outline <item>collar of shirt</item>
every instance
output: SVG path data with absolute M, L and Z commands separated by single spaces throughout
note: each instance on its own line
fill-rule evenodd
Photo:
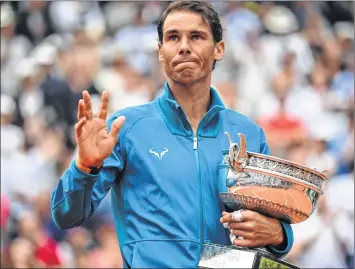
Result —
M 193 136 L 193 132 L 191 127 L 183 110 L 174 97 L 167 82 L 164 87 L 164 94 L 158 98 L 157 103 L 158 108 L 167 126 L 172 133 L 176 135 L 184 136 L 188 137 Z M 218 112 L 226 108 L 223 103 L 216 90 L 212 87 L 210 88 L 211 94 L 211 104 L 209 109 L 199 124 L 197 131 L 197 136 L 202 137 L 216 137 L 218 134 L 222 123 L 221 114 Z

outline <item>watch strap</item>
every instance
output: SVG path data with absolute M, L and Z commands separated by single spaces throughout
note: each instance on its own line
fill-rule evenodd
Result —
M 99 167 L 88 167 L 84 165 L 81 163 L 79 158 L 77 158 L 75 163 L 77 168 L 82 171 L 90 174 L 98 174 L 101 169 L 103 165 L 102 163 Z

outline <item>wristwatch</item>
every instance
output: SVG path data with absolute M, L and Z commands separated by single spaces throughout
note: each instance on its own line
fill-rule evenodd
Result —
M 82 164 L 79 159 L 76 159 L 76 163 L 75 163 L 78 169 L 84 172 L 95 175 L 99 173 L 99 172 L 103 166 L 103 164 L 102 164 L 98 167 L 87 167 Z
M 96 167 L 92 167 L 88 169 L 91 169 L 90 174 L 96 175 L 97 174 L 98 174 L 103 166 L 103 164 L 100 165 L 102 166 Z

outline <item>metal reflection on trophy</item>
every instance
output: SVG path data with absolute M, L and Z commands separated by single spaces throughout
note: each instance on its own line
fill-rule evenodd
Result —
M 304 221 L 309 218 L 316 208 L 319 199 L 322 194 L 322 187 L 324 182 L 327 178 L 325 174 L 326 170 L 321 172 L 280 158 L 246 151 L 246 140 L 243 134 L 239 134 L 240 142 L 239 146 L 233 142 L 230 135 L 226 131 L 230 144 L 229 151 L 224 152 L 223 163 L 229 168 L 226 174 L 225 183 L 227 188 L 227 192 L 221 192 L 220 197 L 226 206 L 232 210 L 247 209 L 255 211 L 271 217 L 277 218 L 286 222 L 294 224 Z

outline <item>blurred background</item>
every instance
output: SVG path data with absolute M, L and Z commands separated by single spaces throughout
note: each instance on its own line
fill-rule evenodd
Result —
M 110 112 L 130 106 L 143 104 L 156 98 L 160 93 L 166 78 L 158 62 L 156 22 L 168 2 L 148 1 L 143 2 L 69 1 L 37 1 L 7 2 L 1 1 L 1 244 L 1 266 L 9 268 L 104 268 L 121 267 L 121 258 L 112 220 L 109 197 L 105 198 L 91 220 L 81 227 L 66 231 L 58 230 L 51 219 L 49 207 L 50 195 L 60 176 L 75 156 L 75 141 L 72 127 L 76 122 L 77 104 L 83 90 L 88 89 L 97 110 L 102 90 L 110 92 Z M 226 55 L 213 72 L 213 84 L 221 95 L 227 107 L 248 115 L 264 128 L 273 155 L 318 169 L 331 169 L 323 197 L 316 212 L 306 222 L 294 225 L 295 245 L 286 260 L 304 268 L 353 268 L 354 244 L 354 2 L 337 2 L 249 1 L 245 2 L 212 2 L 221 16 L 225 31 Z

